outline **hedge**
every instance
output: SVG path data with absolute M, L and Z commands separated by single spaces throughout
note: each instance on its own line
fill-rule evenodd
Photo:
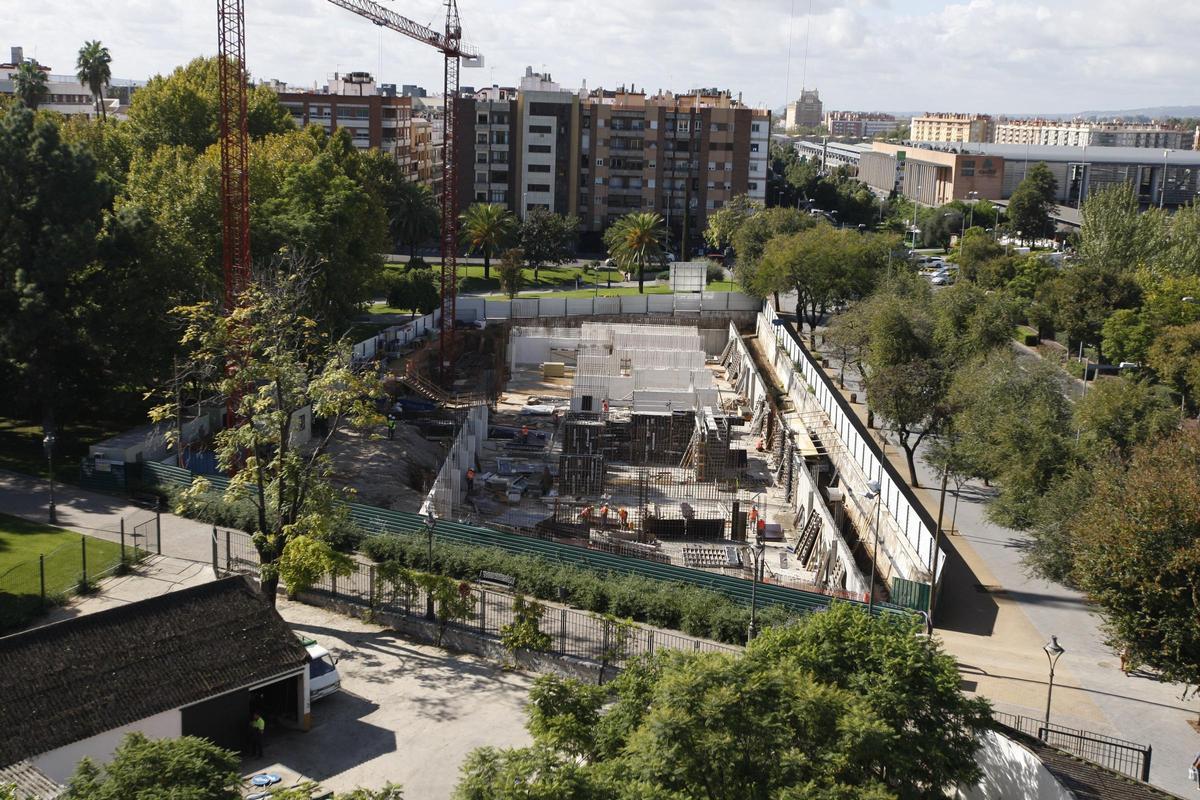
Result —
M 690 635 L 735 644 L 745 644 L 751 609 L 716 592 L 681 583 L 656 580 L 639 576 L 594 571 L 537 557 L 513 554 L 496 548 L 434 542 L 432 569 L 427 563 L 428 544 L 422 535 L 385 534 L 366 538 L 360 550 L 378 563 L 392 563 L 467 580 L 475 580 L 484 571 L 503 573 L 514 578 L 516 591 L 542 599 L 563 602 L 592 612 L 606 613 L 643 622 L 658 627 L 680 630 Z M 759 626 L 781 625 L 795 618 L 795 614 L 783 608 L 771 606 L 758 609 Z

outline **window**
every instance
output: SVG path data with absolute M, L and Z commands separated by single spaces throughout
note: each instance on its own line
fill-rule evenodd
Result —
M 486 196 L 486 192 L 482 191 L 475 192 L 475 198 L 477 202 L 486 202 L 487 198 Z
M 653 189 L 655 188 L 656 180 L 652 178 L 647 180 L 647 184 L 648 188 Z
M 752 123 L 751 127 L 752 133 L 761 133 L 761 123 Z
M 595 185 L 600 186 L 606 185 L 605 184 L 605 179 L 602 177 L 596 177 L 595 180 Z
M 758 182 L 748 182 L 748 189 L 751 191 L 758 191 Z
M 477 118 L 477 124 L 488 124 L 488 117 L 486 113 L 480 113 Z
M 551 169 L 550 165 L 534 164 L 529 164 L 527 167 L 527 171 L 531 173 L 549 173 Z
M 476 172 L 475 177 L 475 183 L 479 184 L 488 183 L 488 172 Z
M 335 667 L 330 659 L 331 658 L 327 655 L 309 662 L 309 675 L 310 679 L 322 676 L 334 671 Z
M 477 144 L 487 145 L 488 141 L 488 136 L 486 132 L 481 132 L 477 134 Z
M 476 163 L 487 163 L 488 159 L 488 154 L 485 152 L 478 152 L 476 155 Z
M 715 171 L 716 169 L 716 162 L 710 161 L 709 161 L 707 167 L 709 171 Z
M 658 121 L 656 120 L 651 120 L 650 123 L 650 129 L 653 130 L 657 130 L 658 128 Z
M 750 148 L 750 152 L 755 153 L 759 152 L 759 143 L 751 143 Z
M 548 145 L 538 145 L 530 144 L 528 147 L 528 153 L 540 153 L 549 154 L 552 148 Z
M 962 169 L 961 173 L 963 177 L 973 177 L 975 174 L 975 168 L 976 164 L 975 160 L 964 160 L 962 163 Z
M 546 125 L 531 125 L 529 128 L 530 133 L 537 134 L 549 134 L 553 132 L 552 126 Z
M 597 158 L 596 161 L 596 166 L 600 167 L 604 166 L 605 162 L 606 161 L 602 158 Z
M 551 187 L 547 184 L 531 184 L 533 183 L 527 185 L 527 190 L 530 192 L 549 192 Z

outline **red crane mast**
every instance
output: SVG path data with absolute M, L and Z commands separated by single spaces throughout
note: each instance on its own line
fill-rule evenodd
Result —
M 444 54 L 444 99 L 443 125 L 444 153 L 442 171 L 441 213 L 442 217 L 441 252 L 443 267 L 441 273 L 441 310 L 439 324 L 439 360 L 443 376 L 448 372 L 453 351 L 454 324 L 456 312 L 458 232 L 457 201 L 457 178 L 459 70 L 461 66 L 482 66 L 482 56 L 476 49 L 463 42 L 461 26 L 456 0 L 445 0 L 447 11 L 444 32 L 439 32 L 404 17 L 370 0 L 328 0 L 333 4 L 353 12 L 380 26 L 396 31 L 433 47 Z
M 247 76 L 245 56 L 244 17 L 244 0 L 218 0 L 219 123 L 221 155 L 221 206 L 222 212 L 224 299 L 226 314 L 232 310 L 249 281 L 250 259 L 247 104 Z

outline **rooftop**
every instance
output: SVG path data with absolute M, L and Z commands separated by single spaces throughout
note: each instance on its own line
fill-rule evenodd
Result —
M 1128 164 L 1161 164 L 1166 151 L 1168 164 L 1178 166 L 1200 166 L 1200 151 L 1186 150 L 1163 150 L 1155 148 L 1117 147 L 1084 147 L 995 143 L 945 143 L 911 142 L 907 146 L 911 148 L 1001 157 L 1010 160 L 1022 160 L 1056 162 L 1074 162 Z
M 242 577 L 232 577 L 0 638 L 0 673 L 21 679 L 8 681 L 0 708 L 0 730 L 22 734 L 0 737 L 0 765 L 7 765 L 157 714 L 295 671 L 307 662 L 307 652 L 275 610 Z

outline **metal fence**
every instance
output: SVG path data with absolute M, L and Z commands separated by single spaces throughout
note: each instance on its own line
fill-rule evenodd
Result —
M 1149 782 L 1152 753 L 1152 747 L 1088 731 L 1069 728 L 1053 724 L 1048 725 L 1042 720 L 999 712 L 993 712 L 994 719 L 1003 725 L 1036 738 L 1051 746 L 1134 779 Z
M 562 607 L 546 606 L 538 628 L 551 638 L 547 654 L 572 657 L 619 667 L 626 659 L 666 649 L 695 652 L 741 652 L 742 648 Z M 322 577 L 309 591 L 378 612 L 421 618 L 427 615 L 428 596 L 424 589 L 404 585 L 382 578 L 376 565 L 357 562 L 351 575 Z M 470 618 L 448 622 L 447 629 L 467 632 L 499 641 L 504 627 L 514 622 L 515 595 L 471 585 L 470 591 L 474 598 L 474 608 Z M 212 536 L 213 565 L 217 570 L 232 573 L 257 574 L 259 561 L 250 536 L 238 531 L 214 528 Z
M 25 625 L 51 606 L 115 573 L 123 563 L 132 564 L 149 555 L 161 554 L 160 517 L 155 511 L 145 510 L 121 519 L 118 530 L 93 531 L 77 540 L 68 541 L 47 552 L 13 566 L 0 575 L 0 631 Z

